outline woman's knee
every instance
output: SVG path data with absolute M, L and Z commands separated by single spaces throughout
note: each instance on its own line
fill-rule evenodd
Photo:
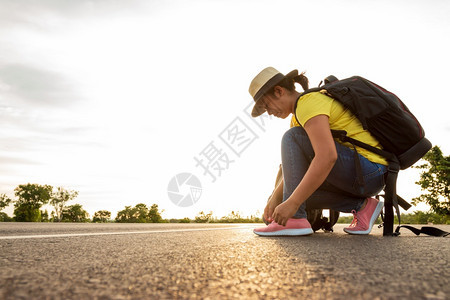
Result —
M 286 146 L 290 145 L 294 142 L 304 142 L 300 140 L 305 139 L 309 141 L 309 139 L 306 132 L 303 127 L 296 126 L 298 127 L 293 127 L 286 131 L 283 136 L 282 139 L 282 146 Z

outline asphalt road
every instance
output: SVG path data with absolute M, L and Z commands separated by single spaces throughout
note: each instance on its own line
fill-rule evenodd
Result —
M 55 224 L 32 223 L 0 223 L 0 299 L 450 299 L 450 238 L 417 237 L 405 231 L 400 237 L 382 237 L 382 229 L 374 228 L 370 236 L 351 236 L 344 233 L 341 225 L 336 225 L 334 234 L 320 232 L 308 237 L 288 237 L 268 238 L 254 235 L 251 230 L 256 225 L 234 224 Z M 450 226 L 438 226 L 446 231 L 450 231 Z

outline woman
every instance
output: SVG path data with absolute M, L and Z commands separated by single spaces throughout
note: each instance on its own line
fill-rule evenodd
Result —
M 296 69 L 285 76 L 271 66 L 261 71 L 251 82 L 249 91 L 255 102 L 252 113 L 253 118 L 265 113 L 284 119 L 293 113 L 300 126 L 290 128 L 282 137 L 282 158 L 283 180 L 275 190 L 274 195 L 283 193 L 281 204 L 278 197 L 271 197 L 264 210 L 264 218 L 272 222 L 266 227 L 255 229 L 256 234 L 265 236 L 288 235 L 308 235 L 314 233 L 306 217 L 306 208 L 328 208 L 342 212 L 353 213 L 354 217 L 353 222 L 343 230 L 350 234 L 369 234 L 383 207 L 383 202 L 371 197 L 381 191 L 384 186 L 384 175 L 387 169 L 387 163 L 384 158 L 364 149 L 356 147 L 357 157 L 353 146 L 334 141 L 330 129 L 347 131 L 347 135 L 377 148 L 381 148 L 380 144 L 368 131 L 364 130 L 358 119 L 340 103 L 320 92 L 313 92 L 300 97 L 301 93 L 295 90 L 294 82 L 299 82 L 305 91 L 308 87 L 308 80 L 303 73 L 299 75 Z M 363 178 L 363 185 L 357 179 L 355 158 L 359 157 Z

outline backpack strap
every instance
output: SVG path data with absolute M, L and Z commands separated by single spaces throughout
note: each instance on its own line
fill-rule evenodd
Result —
M 390 161 L 388 166 L 388 170 L 386 178 L 385 187 L 385 201 L 384 205 L 385 211 L 385 215 L 383 227 L 383 235 L 386 236 L 399 235 L 393 232 L 394 221 L 393 208 L 395 207 L 398 219 L 399 225 L 401 221 L 400 218 L 400 211 L 398 205 L 398 201 L 396 191 L 396 185 L 398 173 L 400 168 L 398 162 L 394 162 Z
M 347 142 L 370 151 L 384 157 L 389 161 L 398 161 L 395 155 L 391 153 L 364 143 L 360 141 L 347 136 L 347 132 L 344 130 L 331 130 L 334 138 L 338 138 L 339 139 L 343 142 Z
M 322 88 L 318 87 L 314 88 L 311 88 L 306 90 L 302 93 L 300 94 L 295 103 L 294 110 L 293 114 L 295 118 L 297 123 L 300 124 L 300 123 L 297 117 L 296 112 L 298 103 L 301 97 L 309 93 L 314 92 L 318 92 L 322 90 Z
M 355 147 L 355 145 L 370 151 L 384 157 L 388 160 L 388 170 L 386 178 L 385 191 L 385 196 L 384 194 L 385 202 L 384 206 L 385 208 L 385 213 L 383 231 L 383 235 L 397 235 L 393 231 L 394 219 L 393 208 L 395 207 L 399 225 L 401 220 L 398 200 L 396 190 L 396 186 L 397 178 L 400 167 L 397 157 L 391 153 L 377 148 L 347 136 L 347 132 L 343 130 L 332 130 L 332 136 L 339 139 L 343 142 L 349 142 Z M 363 179 L 361 167 L 360 165 L 356 168 L 359 183 L 363 183 Z M 360 164 L 359 159 L 358 160 L 354 159 L 356 164 Z M 355 155 L 359 155 L 357 153 L 355 148 Z
M 406 225 L 401 225 L 396 228 L 395 234 L 396 232 L 396 235 L 400 235 L 400 228 L 405 228 L 410 230 L 415 234 L 418 236 L 422 233 L 428 235 L 438 237 L 445 237 L 450 235 L 450 232 L 447 232 L 434 227 L 425 226 L 420 229 L 418 229 L 414 227 Z
M 405 200 L 400 196 L 398 194 L 396 195 L 397 199 L 398 205 L 404 209 L 404 210 L 408 210 L 412 205 Z M 378 199 L 381 197 L 383 197 L 384 199 L 385 195 L 383 194 L 379 194 L 375 197 Z
M 339 218 L 340 213 L 339 211 L 331 210 L 330 208 L 329 213 L 329 221 L 325 224 L 323 228 L 326 231 L 331 232 L 335 231 L 333 229 L 334 224 L 336 224 Z

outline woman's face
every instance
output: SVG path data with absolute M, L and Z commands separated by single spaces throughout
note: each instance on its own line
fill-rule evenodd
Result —
M 262 106 L 264 107 L 269 115 L 273 115 L 279 118 L 285 119 L 287 117 L 292 113 L 292 105 L 288 99 L 287 94 L 284 90 L 284 93 L 278 93 L 276 90 L 274 94 L 265 94 L 260 101 Z

